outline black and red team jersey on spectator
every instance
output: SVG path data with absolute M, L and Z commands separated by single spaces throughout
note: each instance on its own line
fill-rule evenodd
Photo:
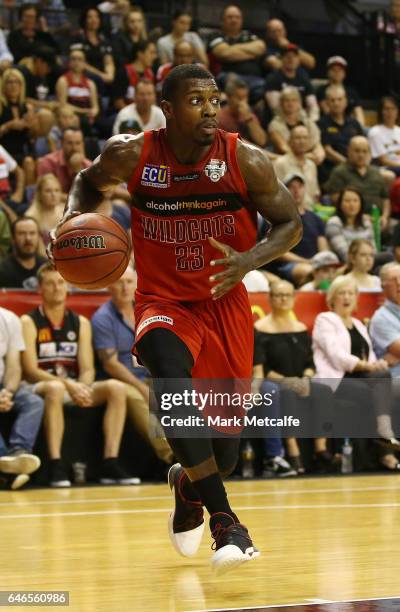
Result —
M 36 347 L 39 367 L 44 370 L 62 378 L 70 378 L 74 379 L 78 378 L 79 373 L 78 368 L 78 351 L 80 324 L 79 316 L 74 312 L 70 310 L 65 311 L 63 323 L 60 327 L 54 326 L 45 314 L 43 309 L 41 305 L 28 314 L 33 321 L 37 330 Z
M 144 78 L 154 82 L 155 79 L 153 71 L 149 68 L 146 68 L 143 73 L 139 73 L 131 64 L 126 64 L 125 69 L 128 81 L 128 85 L 126 90 L 125 97 L 126 101 L 130 102 L 134 102 L 135 96 L 136 86 L 140 78 Z
M 79 81 L 75 79 L 73 74 L 71 71 L 67 71 L 64 75 L 67 82 L 67 99 L 68 103 L 81 108 L 90 108 L 91 104 L 89 80 L 85 75 L 81 74 Z
M 222 269 L 210 267 L 210 260 L 223 258 L 223 254 L 209 244 L 208 238 L 212 237 L 240 252 L 250 249 L 256 244 L 257 213 L 249 198 L 246 186 L 240 172 L 236 154 L 238 135 L 217 130 L 214 141 L 205 157 L 194 165 L 183 165 L 178 162 L 165 138 L 165 129 L 144 132 L 144 144 L 138 165 L 128 185 L 132 198 L 132 232 L 136 266 L 138 275 L 138 298 L 146 299 L 159 298 L 177 302 L 210 300 L 210 275 Z

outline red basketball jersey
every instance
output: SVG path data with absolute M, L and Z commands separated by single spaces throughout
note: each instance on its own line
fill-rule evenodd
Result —
M 211 298 L 209 277 L 223 268 L 210 266 L 210 260 L 224 258 L 223 253 L 211 246 L 207 237 L 212 237 L 240 252 L 250 249 L 256 243 L 257 213 L 248 196 L 247 190 L 238 165 L 236 150 L 238 135 L 217 130 L 215 139 L 206 156 L 194 165 L 183 165 L 178 162 L 165 138 L 165 129 L 144 132 L 144 143 L 140 160 L 128 187 L 132 197 L 132 233 L 135 259 L 138 276 L 138 296 L 147 299 L 159 298 L 176 301 L 199 301 Z

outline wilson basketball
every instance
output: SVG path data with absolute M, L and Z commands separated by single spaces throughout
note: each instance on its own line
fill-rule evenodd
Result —
M 85 213 L 69 219 L 62 227 L 53 249 L 53 254 L 56 268 L 63 278 L 68 282 L 79 288 L 92 290 L 105 288 L 120 278 L 129 264 L 131 244 L 127 234 L 121 226 L 114 220 L 104 215 L 95 213 Z

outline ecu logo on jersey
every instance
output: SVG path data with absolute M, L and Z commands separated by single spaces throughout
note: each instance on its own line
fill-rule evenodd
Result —
M 209 177 L 212 182 L 218 182 L 225 174 L 227 169 L 226 162 L 221 160 L 211 159 L 209 163 L 205 167 L 205 173 L 207 177 Z
M 170 186 L 170 167 L 165 165 L 145 164 L 142 171 L 141 180 L 141 185 L 149 187 L 162 188 L 166 188 Z

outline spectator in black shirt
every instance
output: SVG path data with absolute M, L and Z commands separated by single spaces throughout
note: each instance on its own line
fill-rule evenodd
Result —
M 268 76 L 265 82 L 265 99 L 270 109 L 275 113 L 279 106 L 280 94 L 283 89 L 289 86 L 292 86 L 299 90 L 302 97 L 303 105 L 306 109 L 310 118 L 315 122 L 319 117 L 319 107 L 309 78 L 303 69 L 300 69 L 300 63 L 299 46 L 291 44 L 281 51 L 281 59 L 282 65 L 281 69 L 275 71 Z
M 212 38 L 209 44 L 209 49 L 221 66 L 221 71 L 217 79 L 220 85 L 224 90 L 227 73 L 234 73 L 246 81 L 250 89 L 251 103 L 255 102 L 262 98 L 264 87 L 262 60 L 266 50 L 265 43 L 254 34 L 242 29 L 243 21 L 242 11 L 236 5 L 229 5 L 223 10 L 222 31 Z
M 37 287 L 37 280 L 36 275 L 40 266 L 47 261 L 46 258 L 37 255 L 39 246 L 40 234 L 38 225 L 35 219 L 27 216 L 22 216 L 11 225 L 13 253 L 1 262 L 0 267 L 0 288 L 21 288 L 34 291 Z
M 110 41 L 102 34 L 102 15 L 98 8 L 94 7 L 89 7 L 83 11 L 80 19 L 80 23 L 82 30 L 81 34 L 72 43 L 71 47 L 84 51 L 86 59 L 86 69 L 88 76 L 95 81 L 100 93 L 104 93 L 105 87 L 113 82 L 115 74 L 115 68 Z
M 45 21 L 39 22 L 38 7 L 34 4 L 25 4 L 20 7 L 19 12 L 19 25 L 16 29 L 11 31 L 8 38 L 8 45 L 10 50 L 14 57 L 14 62 L 17 63 L 23 58 L 33 56 L 35 49 L 39 46 L 48 46 L 52 48 L 55 54 L 58 52 L 58 46 L 51 34 L 47 31 Z
M 255 325 L 254 365 L 262 365 L 257 372 L 258 379 L 263 377 L 281 386 L 280 402 L 285 414 L 293 414 L 293 407 L 299 408 L 304 416 L 311 413 L 313 423 L 322 422 L 323 411 L 333 409 L 333 393 L 327 385 L 311 382 L 315 372 L 311 341 L 306 325 L 293 316 L 295 304 L 295 294 L 293 285 L 285 281 L 278 281 L 271 284 L 270 295 L 271 313 L 258 320 Z M 331 471 L 334 459 L 327 449 L 326 438 L 315 438 L 314 445 L 318 466 L 323 471 Z M 299 474 L 304 473 L 299 447 L 295 438 L 287 438 L 289 461 Z
M 338 56 L 331 56 L 327 62 L 327 73 L 328 83 L 319 87 L 316 93 L 319 104 L 322 111 L 325 114 L 329 112 L 326 100 L 326 90 L 331 85 L 342 85 L 345 91 L 348 102 L 346 112 L 353 115 L 363 127 L 365 124 L 365 120 L 363 108 L 360 104 L 359 96 L 355 88 L 346 84 L 345 83 L 347 68 L 348 64 L 345 58 Z
M 55 88 L 56 82 L 61 73 L 60 68 L 57 67 L 55 60 L 54 51 L 49 47 L 38 47 L 35 51 L 33 57 L 28 59 L 22 64 L 18 64 L 18 69 L 23 73 L 25 80 L 25 91 L 27 102 L 37 108 L 47 108 L 53 110 L 56 108 L 57 104 L 55 100 Z
M 282 51 L 291 43 L 288 38 L 287 31 L 284 23 L 279 19 L 269 19 L 266 23 L 266 35 L 265 39 L 267 44 L 267 53 L 265 59 L 265 66 L 270 70 L 278 70 L 282 67 L 281 56 Z M 311 70 L 315 68 L 316 62 L 315 57 L 310 53 L 300 48 L 299 49 L 300 66 L 307 70 Z
M 328 114 L 322 116 L 318 124 L 321 132 L 321 141 L 324 147 L 326 155 L 325 161 L 319 166 L 320 178 L 320 183 L 325 183 L 334 167 L 339 164 L 347 161 L 347 156 L 348 148 L 351 138 L 357 135 L 363 135 L 363 130 L 359 122 L 352 117 L 346 114 L 347 102 L 346 94 L 342 85 L 330 85 L 326 92 L 326 98 L 328 109 Z
M 147 39 L 147 35 L 145 17 L 143 10 L 137 6 L 132 6 L 130 9 L 128 14 L 124 17 L 122 29 L 112 38 L 113 56 L 115 61 L 119 66 L 123 66 L 131 61 L 135 47 L 139 43 Z

